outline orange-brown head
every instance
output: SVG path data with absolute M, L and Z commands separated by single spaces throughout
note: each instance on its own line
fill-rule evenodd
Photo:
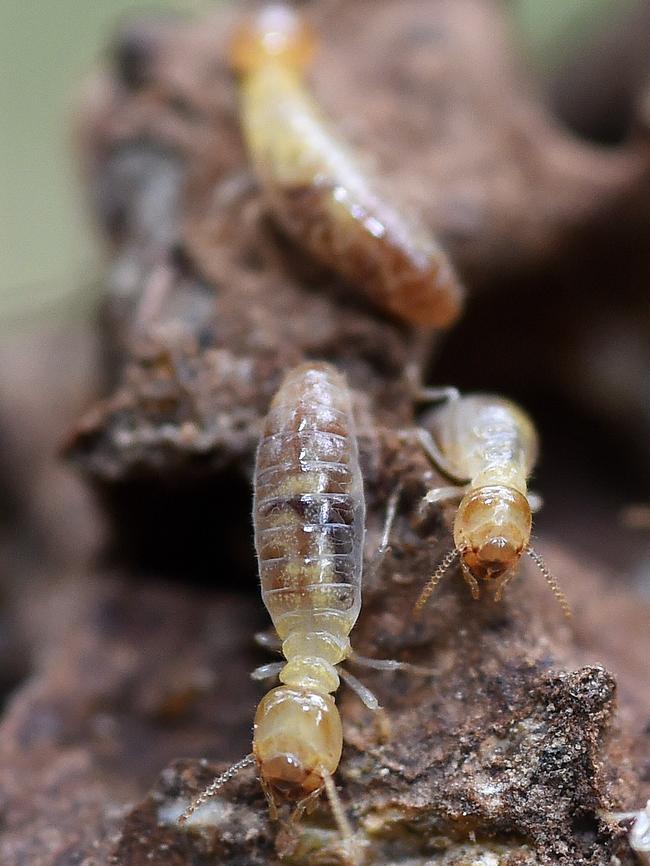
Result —
M 281 686 L 270 691 L 259 704 L 254 723 L 253 750 L 263 784 L 276 805 L 286 801 L 295 802 L 323 787 L 325 775 L 332 775 L 338 767 L 342 749 L 342 728 L 339 714 L 332 695 Z
M 230 62 L 234 70 L 241 74 L 246 74 L 270 62 L 275 62 L 298 69 L 306 67 L 312 58 L 315 50 L 316 39 L 312 30 L 303 18 L 294 10 L 284 4 L 274 4 L 265 7 L 245 20 L 235 32 L 230 47 Z
M 489 485 L 470 491 L 461 501 L 454 522 L 454 543 L 460 554 L 462 569 L 478 581 L 495 581 L 511 574 L 515 570 L 530 539 L 532 519 L 530 506 L 525 496 L 515 489 L 501 485 Z

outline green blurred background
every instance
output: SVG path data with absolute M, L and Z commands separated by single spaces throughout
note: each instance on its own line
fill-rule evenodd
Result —
M 73 152 L 74 104 L 85 75 L 101 55 L 119 18 L 131 11 L 172 6 L 186 9 L 209 5 L 189 0 L 149 3 L 132 0 L 68 0 L 34 3 L 6 0 L 0 7 L 0 99 L 2 123 L 0 134 L 0 326 L 4 331 L 46 313 L 64 312 L 67 316 L 86 307 L 83 302 L 98 271 L 99 255 L 81 205 Z M 573 52 L 576 45 L 606 28 L 608 19 L 631 0 L 511 0 L 509 4 L 524 54 L 544 79 Z

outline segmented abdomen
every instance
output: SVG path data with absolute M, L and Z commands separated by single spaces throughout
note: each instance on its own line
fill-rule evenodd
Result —
M 360 288 L 374 304 L 411 323 L 428 326 L 447 327 L 459 316 L 462 303 L 462 288 L 446 254 L 428 232 L 376 195 L 362 167 L 328 128 L 295 70 L 275 62 L 252 72 L 244 80 L 242 88 L 242 119 L 249 151 L 272 211 L 287 232 L 314 256 Z
M 430 417 L 431 429 L 442 451 L 458 469 L 458 473 L 471 479 L 473 487 L 492 484 L 504 484 L 526 493 L 526 481 L 535 463 L 538 450 L 537 436 L 533 423 L 525 412 L 514 403 L 498 396 L 487 394 L 471 394 L 449 402 L 433 412 Z
M 303 364 L 289 372 L 271 404 L 258 450 L 255 471 L 254 516 L 255 544 L 259 562 L 262 597 L 280 637 L 284 639 L 291 631 L 310 632 L 320 630 L 342 636 L 348 635 L 359 613 L 365 508 L 350 395 L 344 378 L 330 364 Z

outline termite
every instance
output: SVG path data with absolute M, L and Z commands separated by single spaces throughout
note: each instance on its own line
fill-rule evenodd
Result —
M 423 226 L 416 224 L 381 198 L 360 163 L 331 130 L 305 86 L 304 71 L 314 52 L 316 41 L 311 30 L 295 11 L 279 4 L 264 8 L 236 31 L 231 46 L 230 62 L 240 79 L 241 119 L 246 145 L 269 210 L 290 237 L 306 248 L 317 260 L 336 271 L 351 284 L 359 287 L 370 301 L 383 310 L 416 326 L 449 327 L 460 315 L 463 291 L 447 255 Z
M 632 821 L 628 835 L 630 846 L 638 855 L 642 863 L 650 865 L 650 800 L 647 800 L 645 807 L 635 812 L 617 812 L 599 811 L 599 815 L 604 821 L 618 823 Z
M 294 804 L 292 822 L 325 790 L 342 837 L 351 845 L 352 833 L 332 780 L 342 753 L 342 725 L 334 697 L 341 676 L 372 710 L 379 706 L 375 697 L 351 675 L 337 666 L 347 658 L 381 669 L 407 669 L 426 674 L 431 672 L 398 661 L 363 659 L 352 652 L 349 636 L 360 612 L 362 567 L 365 524 L 365 502 L 351 396 L 344 377 L 328 363 L 308 363 L 291 370 L 272 401 L 255 459 L 253 520 L 262 596 L 281 644 L 286 662 L 264 666 L 253 675 L 260 679 L 278 673 L 282 685 L 271 690 L 261 701 L 255 715 L 252 753 L 214 781 L 181 816 L 182 823 L 241 769 L 254 764 L 274 820 L 282 803 Z
M 473 394 L 462 396 L 454 389 L 443 389 L 430 393 L 433 398 L 446 397 L 445 402 L 430 413 L 425 426 L 418 430 L 421 443 L 434 463 L 453 483 L 430 491 L 425 497 L 426 504 L 460 499 L 453 523 L 454 549 L 444 558 L 426 585 L 415 605 L 415 610 L 420 611 L 451 564 L 459 557 L 463 575 L 474 598 L 480 598 L 480 584 L 494 586 L 494 600 L 500 600 L 506 586 L 516 574 L 522 555 L 527 553 L 537 564 L 567 617 L 571 615 L 568 600 L 540 556 L 530 545 L 533 495 L 528 492 L 527 484 L 538 455 L 538 439 L 534 424 L 524 410 L 509 400 L 491 394 Z

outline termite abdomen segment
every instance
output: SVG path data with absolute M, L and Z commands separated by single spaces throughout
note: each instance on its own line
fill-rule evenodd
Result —
M 522 554 L 529 542 L 532 523 L 531 509 L 525 496 L 515 489 L 502 485 L 491 485 L 474 489 L 464 496 L 459 506 L 454 523 L 454 543 L 460 553 L 462 566 L 477 580 L 494 580 L 512 572 L 518 564 Z
M 322 169 L 323 177 L 332 176 L 312 183 L 268 185 L 267 197 L 277 218 L 287 233 L 298 240 L 321 262 L 339 272 L 346 280 L 362 289 L 371 302 L 407 322 L 426 327 L 449 327 L 461 314 L 464 293 L 460 282 L 445 252 L 423 228 L 409 220 L 374 193 L 360 170 L 349 171 L 346 177 L 347 187 L 336 183 L 331 165 Z
M 230 62 L 234 70 L 240 74 L 249 72 L 271 62 L 279 62 L 286 66 L 300 70 L 308 65 L 314 54 L 316 43 L 315 35 L 303 18 L 290 8 L 282 4 L 274 4 L 265 7 L 245 20 L 233 36 L 230 47 Z
M 342 730 L 340 717 L 333 696 L 284 686 L 280 686 L 269 692 L 260 702 L 255 716 L 253 748 L 262 781 L 275 800 L 299 801 L 323 786 L 325 775 L 332 775 L 338 766 L 342 750 Z

